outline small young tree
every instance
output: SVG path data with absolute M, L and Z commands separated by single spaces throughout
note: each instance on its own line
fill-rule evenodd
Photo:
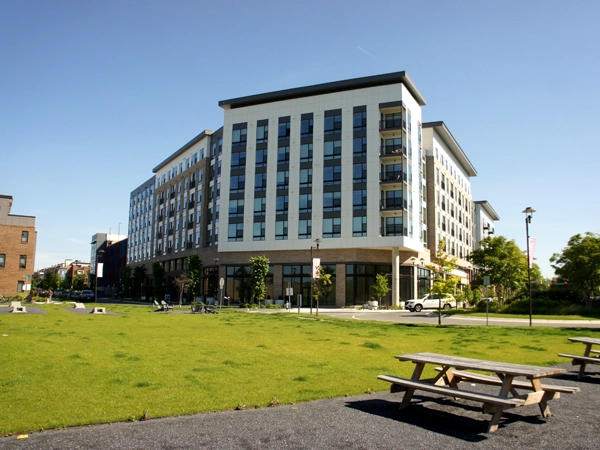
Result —
M 375 281 L 372 287 L 373 294 L 378 300 L 381 305 L 381 299 L 386 296 L 391 289 L 389 286 L 388 277 L 383 274 L 376 274 Z
M 200 295 L 200 291 L 202 284 L 202 277 L 203 261 L 196 255 L 188 256 L 188 267 L 189 289 L 193 296 L 195 302 L 195 298 Z
M 128 265 L 124 268 L 123 273 L 123 288 L 128 297 L 131 293 L 130 290 L 132 281 L 133 271 L 131 266 L 129 265 Z
M 259 303 L 265 299 L 266 295 L 266 282 L 265 280 L 269 272 L 269 268 L 270 260 L 265 256 L 257 256 L 249 259 L 251 269 L 250 286 L 253 298 Z
M 166 273 L 164 267 L 158 262 L 154 262 L 152 265 L 153 281 L 154 293 L 155 297 L 163 298 L 165 291 L 165 279 Z
M 326 298 L 329 294 L 331 290 L 332 286 L 332 279 L 331 281 L 332 274 L 323 269 L 322 266 L 318 266 L 317 271 L 318 277 L 314 279 L 313 294 L 313 298 L 316 302 L 316 314 L 318 317 L 319 302 L 319 298 L 322 296 Z
M 461 277 L 449 275 L 457 267 L 456 258 L 452 257 L 445 252 L 446 244 L 445 240 L 440 240 L 435 256 L 432 259 L 432 263 L 426 267 L 433 273 L 434 281 L 433 285 L 430 290 L 430 293 L 437 294 L 440 299 L 438 306 L 438 324 L 441 325 L 441 307 L 442 309 L 441 299 L 443 294 L 449 294 L 453 293 Z
M 183 298 L 183 294 L 188 291 L 189 283 L 189 279 L 186 273 L 181 273 L 178 277 L 174 278 L 173 283 L 175 287 L 179 293 L 179 307 L 182 307 Z
M 133 275 L 134 291 L 139 291 L 139 295 L 140 299 L 143 295 L 142 288 L 146 278 L 146 267 L 143 265 L 139 266 L 136 266 L 133 271 Z

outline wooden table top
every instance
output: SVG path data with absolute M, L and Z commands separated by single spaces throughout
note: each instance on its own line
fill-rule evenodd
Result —
M 569 338 L 570 341 L 575 342 L 579 342 L 587 344 L 591 344 L 600 345 L 600 339 L 585 337 L 572 337 L 574 338 Z
M 401 361 L 411 361 L 415 363 L 423 363 L 440 365 L 453 367 L 457 369 L 468 369 L 484 371 L 515 376 L 524 376 L 530 378 L 538 378 L 556 375 L 566 373 L 565 369 L 553 367 L 548 367 L 532 366 L 468 358 L 456 356 L 424 352 L 422 353 L 408 354 L 395 356 Z

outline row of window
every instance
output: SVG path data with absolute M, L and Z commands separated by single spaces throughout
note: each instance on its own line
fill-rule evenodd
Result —
M 25 255 L 20 255 L 19 258 L 19 268 L 23 269 L 27 268 L 27 256 Z M 0 268 L 5 268 L 6 264 L 6 254 L 0 254 Z

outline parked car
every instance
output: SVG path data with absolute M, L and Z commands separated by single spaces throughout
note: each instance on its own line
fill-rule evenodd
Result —
M 440 295 L 441 297 L 441 307 L 444 309 L 456 308 L 456 301 L 452 294 L 426 294 L 423 298 L 419 299 L 412 299 L 407 301 L 405 305 L 408 310 L 412 312 L 419 312 L 423 309 L 438 309 L 440 302 Z
M 81 292 L 77 291 L 73 291 L 71 294 L 70 298 L 73 300 L 79 300 L 81 296 Z
M 80 295 L 80 299 L 83 300 L 94 300 L 95 296 L 94 292 L 91 290 L 83 290 Z

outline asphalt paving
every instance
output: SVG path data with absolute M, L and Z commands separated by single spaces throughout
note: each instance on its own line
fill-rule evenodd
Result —
M 549 403 L 552 415 L 542 419 L 537 405 L 512 409 L 504 413 L 498 431 L 487 434 L 488 415 L 481 413 L 481 405 L 472 402 L 451 400 L 433 394 L 417 392 L 410 407 L 401 411 L 397 408 L 403 395 L 382 392 L 314 401 L 299 404 L 154 419 L 143 421 L 96 425 L 32 433 L 25 438 L 14 436 L 0 438 L 0 449 L 32 449 L 47 450 L 70 449 L 257 449 L 341 449 L 348 450 L 381 449 L 472 449 L 597 449 L 599 442 L 598 434 L 600 401 L 600 369 L 591 365 L 589 375 L 580 380 L 576 379 L 576 367 L 564 365 L 568 373 L 552 379 L 548 383 L 580 387 L 581 393 L 565 394 Z M 482 390 L 493 394 L 498 389 L 491 386 L 478 386 Z

